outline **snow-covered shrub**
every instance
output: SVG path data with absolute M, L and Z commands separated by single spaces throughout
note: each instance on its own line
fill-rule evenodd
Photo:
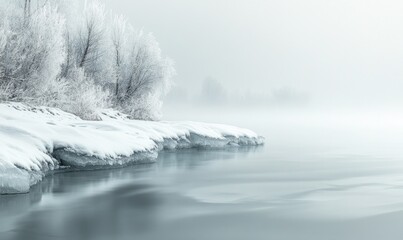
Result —
M 71 69 L 66 80 L 66 96 L 64 100 L 57 106 L 61 109 L 74 114 L 84 119 L 89 120 L 100 120 L 96 113 L 98 109 L 104 108 L 109 106 L 109 92 L 104 90 L 101 86 L 95 84 L 92 78 L 86 76 L 83 68 L 78 68 L 76 67 Z
M 5 48 L 7 42 L 8 30 L 8 22 L 1 16 L 3 15 L 0 11 L 0 54 L 4 54 Z
M 120 106 L 120 110 L 128 115 L 132 118 L 136 119 L 149 120 L 153 120 L 160 119 L 162 115 L 160 110 L 162 106 L 162 101 L 154 95 L 150 93 L 146 93 L 140 97 L 133 97 L 128 99 Z
M 5 13 L 3 9 L 0 9 L 0 56 L 4 56 L 6 52 L 5 53 L 5 49 L 7 42 L 9 31 L 9 27 L 8 22 L 5 16 Z M 1 62 L 2 57 L 0 57 L 0 100 L 4 100 L 8 99 L 11 95 L 10 87 L 10 83 L 4 81 L 4 78 L 6 69 L 4 65 L 5 64 Z
M 4 101 L 8 100 L 12 96 L 12 92 L 11 89 L 10 84 L 1 84 L 0 87 L 0 101 Z

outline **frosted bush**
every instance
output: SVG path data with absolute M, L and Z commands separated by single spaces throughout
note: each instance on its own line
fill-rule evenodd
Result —
M 80 4 L 76 1 L 59 0 L 45 1 L 43 5 L 31 6 L 31 1 L 26 0 L 22 6 L 14 1 L 9 1 L 10 5 L 0 2 L 0 100 L 23 101 L 41 105 L 60 107 L 65 110 L 77 114 L 86 119 L 94 119 L 96 109 L 112 103 L 117 108 L 137 119 L 159 119 L 162 99 L 169 89 L 174 71 L 172 61 L 162 56 L 160 47 L 152 34 L 146 34 L 134 31 L 132 26 L 121 16 L 117 17 L 106 13 L 104 6 L 97 1 L 86 1 L 83 10 L 79 9 Z
M 70 71 L 69 77 L 66 80 L 66 97 L 62 102 L 59 107 L 64 110 L 79 116 L 84 119 L 91 120 L 100 120 L 96 113 L 97 109 L 108 107 L 108 101 L 109 95 L 108 91 L 103 90 L 101 86 L 95 85 L 94 81 L 90 78 L 85 75 L 83 69 L 79 68 L 75 68 Z

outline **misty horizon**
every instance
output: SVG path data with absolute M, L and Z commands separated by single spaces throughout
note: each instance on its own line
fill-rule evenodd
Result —
M 310 104 L 324 104 L 346 106 L 351 105 L 355 106 L 390 105 L 398 108 L 403 102 L 403 97 L 399 89 L 403 87 L 403 71 L 401 70 L 403 49 L 403 30 L 398 26 L 403 20 L 399 10 L 402 3 L 394 0 L 378 1 L 326 1 L 312 0 L 303 2 L 290 0 L 282 1 L 185 1 L 177 0 L 168 2 L 161 0 L 131 2 L 127 0 L 117 2 L 105 0 L 106 5 L 119 13 L 127 15 L 133 25 L 153 32 L 159 40 L 164 52 L 175 60 L 177 75 L 174 79 L 177 86 L 192 95 L 199 94 L 204 80 L 210 76 L 220 82 L 225 89 L 232 94 L 242 96 L 246 92 L 268 96 L 280 89 L 289 89 L 310 99 Z M 130 14 L 131 9 L 136 9 L 136 13 Z M 158 10 L 154 9 L 156 5 L 160 6 Z

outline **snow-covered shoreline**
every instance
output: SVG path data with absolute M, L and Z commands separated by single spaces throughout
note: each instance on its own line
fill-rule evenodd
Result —
M 21 193 L 29 192 L 31 186 L 42 180 L 46 173 L 58 169 L 62 166 L 78 168 L 98 168 L 104 166 L 116 166 L 155 161 L 161 149 L 202 148 L 221 148 L 229 146 L 259 145 L 264 143 L 264 138 L 249 130 L 221 124 L 212 124 L 186 121 L 180 122 L 157 122 L 134 120 L 130 120 L 125 116 L 112 110 L 100 111 L 99 115 L 103 121 L 85 121 L 76 116 L 57 109 L 44 107 L 33 107 L 20 103 L 2 103 L 0 107 L 0 194 Z

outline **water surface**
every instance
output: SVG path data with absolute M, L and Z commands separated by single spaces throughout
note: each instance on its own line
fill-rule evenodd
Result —
M 116 169 L 60 173 L 48 177 L 41 183 L 33 187 L 29 194 L 0 196 L 0 239 L 30 239 L 34 240 L 57 239 L 148 239 L 152 240 L 169 239 L 175 240 L 238 239 L 307 239 L 311 240 L 336 239 L 401 239 L 403 215 L 403 164 L 399 154 L 394 154 L 390 149 L 397 149 L 387 131 L 378 138 L 367 138 L 370 133 L 343 128 L 338 129 L 310 127 L 281 128 L 277 126 L 262 132 L 268 137 L 264 147 L 249 147 L 208 150 L 190 150 L 161 152 L 157 163 Z

